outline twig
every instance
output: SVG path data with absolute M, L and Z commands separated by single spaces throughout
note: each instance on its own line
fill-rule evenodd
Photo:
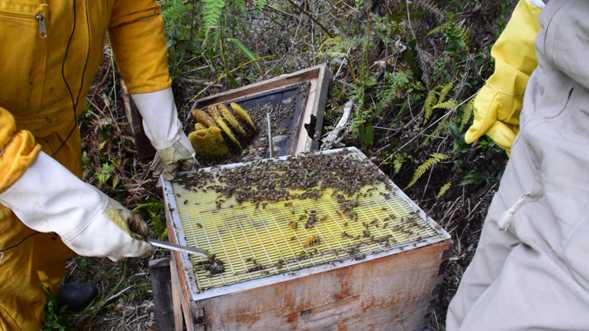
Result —
M 333 38 L 333 35 L 320 23 L 310 14 L 307 12 L 302 8 L 291 0 L 288 0 L 286 1 L 293 5 L 300 11 L 307 16 L 314 22 L 331 38 Z
M 128 286 L 128 287 L 122 290 L 116 294 L 112 296 L 103 302 L 102 305 L 103 306 L 105 305 L 112 300 L 117 298 L 123 294 L 125 292 L 133 287 L 134 286 Z
M 344 106 L 343 114 L 340 120 L 337 125 L 329 134 L 323 141 L 321 150 L 327 150 L 331 148 L 341 132 L 345 126 L 350 116 L 353 107 L 357 101 L 357 98 L 354 97 L 347 102 Z
M 476 96 L 476 93 L 471 96 L 453 108 L 453 109 L 449 111 L 434 122 L 432 122 L 429 126 L 425 128 L 418 134 L 400 147 L 394 152 L 390 155 L 378 165 L 379 167 L 386 162 L 398 152 L 403 148 L 419 137 L 427 130 L 442 120 L 446 118 L 451 114 L 459 107 L 466 103 L 471 99 Z M 385 147 L 381 148 L 381 150 L 388 147 L 388 143 Z

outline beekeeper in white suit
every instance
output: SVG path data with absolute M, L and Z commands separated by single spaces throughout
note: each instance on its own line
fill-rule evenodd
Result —
M 449 307 L 446 330 L 589 330 L 589 67 L 589 0 L 570 1 L 552 0 L 545 5 L 538 1 L 521 0 L 508 25 L 493 50 L 497 69 L 477 98 L 475 122 L 465 138 L 470 142 L 487 133 L 502 147 L 511 150 L 511 156 L 498 191 L 491 204 L 474 259 L 465 272 L 457 293 Z

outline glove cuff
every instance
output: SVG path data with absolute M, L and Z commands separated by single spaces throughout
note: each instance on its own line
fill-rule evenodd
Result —
M 175 105 L 173 93 L 171 87 L 163 90 L 155 92 L 140 94 L 132 94 L 131 96 L 143 118 L 143 124 L 146 135 L 156 150 L 161 150 L 170 147 L 181 137 L 182 131 L 182 125 L 178 118 L 177 109 Z

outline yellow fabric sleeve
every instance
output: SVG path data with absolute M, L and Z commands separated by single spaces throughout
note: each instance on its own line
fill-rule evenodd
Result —
M 16 124 L 12 114 L 6 110 L 0 107 L 0 146 L 2 155 L 0 157 L 0 194 L 8 188 L 20 177 L 33 162 L 38 154 L 41 150 L 41 146 L 37 144 L 31 132 L 23 130 L 17 131 Z
M 495 71 L 477 95 L 474 105 L 475 119 L 465 136 L 466 143 L 471 143 L 486 133 L 499 147 L 510 153 L 511 146 L 516 135 L 519 131 L 519 117 L 522 107 L 525 88 L 532 73 L 538 65 L 535 50 L 535 39 L 541 28 L 538 18 L 541 9 L 534 5 L 528 0 L 520 0 L 515 9 L 509 22 L 493 47 L 491 55 L 495 61 Z
M 114 4 L 109 25 L 109 40 L 119 69 L 124 79 L 130 94 L 150 93 L 162 90 L 171 86 L 171 80 L 169 76 L 167 57 L 168 50 L 164 32 L 160 5 L 154 0 L 117 0 Z

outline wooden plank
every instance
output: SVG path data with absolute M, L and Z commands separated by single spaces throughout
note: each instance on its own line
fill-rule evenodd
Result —
M 191 109 L 201 108 L 207 105 L 219 103 L 260 92 L 269 91 L 269 90 L 305 81 L 316 77 L 321 69 L 324 65 L 319 65 L 294 73 L 280 76 L 264 81 L 228 91 L 195 101 Z
M 170 280 L 171 284 L 172 292 L 172 306 L 174 314 L 174 319 L 175 331 L 183 331 L 184 329 L 183 317 L 182 306 L 180 299 L 180 290 L 178 282 Z M 175 265 L 171 262 L 170 269 L 171 275 L 175 275 L 172 277 L 177 280 L 177 270 Z
M 395 330 L 422 331 L 431 301 L 434 285 L 439 281 L 438 272 L 444 253 L 451 245 L 450 240 L 432 245 L 330 271 L 258 288 L 203 300 L 199 303 L 205 310 L 204 321 L 207 331 L 217 330 L 357 330 L 361 331 L 380 330 Z
M 155 309 L 155 315 L 159 331 L 176 331 L 174 317 L 174 310 L 172 302 L 171 274 L 170 271 L 170 258 L 165 258 L 163 259 L 154 260 L 149 262 L 149 271 L 150 281 L 152 285 L 152 291 Z
M 177 272 L 171 272 L 172 276 L 172 282 L 175 282 L 179 291 L 177 292 L 179 296 L 186 326 L 187 331 L 194 331 L 195 319 L 198 317 L 195 310 L 195 303 L 192 301 L 185 274 L 182 269 L 182 262 L 180 253 L 173 251 L 171 253 L 172 258 L 171 263 L 171 268 Z M 173 229 L 174 227 L 171 217 L 171 213 L 169 205 L 164 203 L 167 226 L 168 229 Z M 178 244 L 176 237 L 173 235 L 168 235 L 170 243 Z

